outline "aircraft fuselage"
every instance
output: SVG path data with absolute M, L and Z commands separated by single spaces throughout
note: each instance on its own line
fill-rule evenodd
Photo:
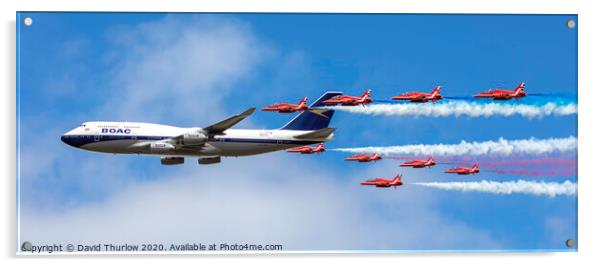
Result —
M 312 131 L 288 130 L 261 130 L 229 129 L 218 135 L 212 136 L 205 142 L 195 145 L 180 146 L 174 143 L 175 149 L 171 151 L 154 150 L 149 147 L 149 143 L 169 143 L 172 137 L 187 133 L 202 128 L 184 128 L 158 124 L 127 122 L 88 122 L 66 133 L 61 137 L 62 141 L 74 147 L 91 151 L 108 153 L 161 155 L 178 156 L 245 156 L 265 153 L 318 143 L 332 139 L 332 134 L 326 138 L 312 140 L 295 138 L 295 136 L 311 132 Z

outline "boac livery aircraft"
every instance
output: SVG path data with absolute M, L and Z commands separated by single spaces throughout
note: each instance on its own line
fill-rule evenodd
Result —
M 287 149 L 332 140 L 335 128 L 327 128 L 334 114 L 333 110 L 320 109 L 315 107 L 323 106 L 323 101 L 342 94 L 341 92 L 326 92 L 306 110 L 302 112 L 281 128 L 272 130 L 229 129 L 253 113 L 255 109 L 251 108 L 240 114 L 204 128 L 197 127 L 189 128 L 183 128 L 158 124 L 127 122 L 87 122 L 61 136 L 62 141 L 74 147 L 86 150 L 107 153 L 160 155 L 162 164 L 171 165 L 184 163 L 184 156 L 193 156 L 198 157 L 198 164 L 211 164 L 221 162 L 221 156 L 247 156 Z

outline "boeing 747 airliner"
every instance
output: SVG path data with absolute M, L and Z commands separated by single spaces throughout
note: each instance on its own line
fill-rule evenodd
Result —
M 253 113 L 256 108 L 251 108 L 242 113 L 207 127 L 183 128 L 157 124 L 129 122 L 85 122 L 78 127 L 64 134 L 61 138 L 63 142 L 74 147 L 86 150 L 107 153 L 160 155 L 162 164 L 168 165 L 183 164 L 185 155 L 198 157 L 198 164 L 211 164 L 221 162 L 221 156 L 247 156 L 287 149 L 304 145 L 314 144 L 332 140 L 335 128 L 327 128 L 335 111 L 316 108 L 324 105 L 323 101 L 342 94 L 341 92 L 327 92 L 306 109 L 281 128 L 272 130 L 247 130 L 230 128 Z

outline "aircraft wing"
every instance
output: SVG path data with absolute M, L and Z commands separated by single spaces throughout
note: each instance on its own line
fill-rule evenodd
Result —
M 170 138 L 174 143 L 180 143 L 188 133 L 190 135 L 195 135 L 201 138 L 205 137 L 206 138 L 213 135 L 222 133 L 222 132 L 238 123 L 250 115 L 255 111 L 255 107 L 248 109 L 242 113 L 231 117 L 222 121 L 202 129 L 194 130 L 194 131 L 178 135 Z M 192 144 L 182 145 L 182 147 L 189 147 L 190 149 L 201 150 L 206 144 L 205 140 L 200 142 L 197 144 Z
M 248 109 L 242 113 L 231 117 L 229 118 L 212 125 L 205 128 L 203 129 L 209 134 L 216 134 L 221 133 L 226 130 L 230 128 L 250 115 L 255 111 L 255 107 Z

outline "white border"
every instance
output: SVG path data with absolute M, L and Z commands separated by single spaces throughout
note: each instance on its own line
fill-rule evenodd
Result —
M 135 259 L 137 264 L 152 265 L 164 265 L 170 261 L 177 260 L 179 264 L 198 264 L 197 259 L 203 259 L 202 264 L 230 263 L 271 265 L 294 264 L 306 266 L 320 261 L 330 265 L 377 265 L 388 264 L 449 266 L 457 264 L 487 266 L 529 265 L 546 266 L 588 265 L 596 261 L 602 253 L 598 252 L 601 225 L 599 205 L 602 187 L 601 177 L 597 168 L 600 148 L 600 115 L 602 111 L 598 103 L 602 98 L 599 87 L 600 68 L 602 43 L 600 42 L 601 22 L 600 6 L 594 1 L 533 1 L 529 0 L 449 1 L 396 1 L 390 0 L 364 1 L 356 0 L 300 1 L 266 0 L 254 1 L 232 0 L 209 2 L 179 0 L 173 1 L 136 0 L 118 1 L 102 1 L 98 0 L 82 2 L 65 0 L 39 1 L 2 2 L 2 50 L 4 62 L 0 76 L 5 83 L 2 98 L 4 124 L 0 146 L 4 148 L 0 162 L 5 173 L 3 177 L 4 201 L 2 206 L 4 238 L 1 247 L 3 265 L 20 263 L 33 264 L 57 263 L 68 266 L 81 266 L 81 259 L 95 259 L 84 264 L 101 265 L 116 264 Z M 188 255 L 170 256 L 124 256 L 120 255 L 35 257 L 15 257 L 15 174 L 15 41 L 14 39 L 16 10 L 23 11 L 157 11 L 270 12 L 307 12 L 384 13 L 501 13 L 578 14 L 579 46 L 579 195 L 579 253 L 462 253 L 378 254 L 321 254 L 313 253 L 306 255 L 290 254 L 262 255 L 205 255 L 198 257 Z

